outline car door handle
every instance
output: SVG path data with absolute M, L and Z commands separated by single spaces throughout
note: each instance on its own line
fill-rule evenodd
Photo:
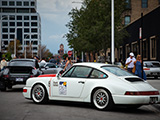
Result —
M 77 82 L 80 83 L 84 84 L 86 82 L 81 81 Z

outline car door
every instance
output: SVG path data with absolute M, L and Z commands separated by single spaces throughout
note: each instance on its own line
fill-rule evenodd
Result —
M 75 66 L 73 67 L 65 74 L 59 79 L 57 79 L 54 81 L 56 85 L 55 87 L 53 83 L 53 96 L 69 97 L 76 98 L 80 97 L 81 94 L 83 90 L 86 80 L 90 73 L 92 69 L 92 68 L 80 66 Z

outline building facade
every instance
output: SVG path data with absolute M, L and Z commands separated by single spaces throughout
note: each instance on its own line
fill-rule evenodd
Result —
M 32 56 L 37 55 L 38 53 L 38 48 L 41 43 L 41 19 L 39 14 L 37 11 L 37 0 L 0 0 L 0 36 L 1 48 L 3 48 L 0 52 L 6 53 L 7 52 L 7 48 L 11 41 L 15 40 L 15 39 L 19 40 L 21 45 L 20 49 L 19 54 L 23 56 L 25 51 L 26 47 L 30 45 L 31 47 Z
M 143 13 L 143 15 L 145 15 L 153 10 L 160 5 L 160 0 L 125 0 L 126 2 L 126 10 L 123 12 L 122 16 L 123 20 L 123 24 L 126 25 L 127 25 L 135 21 L 141 17 L 141 13 Z
M 130 52 L 133 52 L 135 55 L 140 54 L 142 55 L 143 52 L 143 60 L 147 60 L 160 61 L 160 23 L 160 6 L 158 7 L 142 17 L 125 27 L 126 31 L 128 32 L 130 36 L 124 39 L 124 40 L 118 51 L 118 59 L 121 60 L 125 61 L 127 57 L 128 57 Z M 142 29 L 142 30 L 140 35 L 140 29 Z M 143 44 L 143 48 L 142 46 Z

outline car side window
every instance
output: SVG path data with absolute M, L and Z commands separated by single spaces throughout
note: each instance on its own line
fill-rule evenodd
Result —
M 76 67 L 72 67 L 67 73 L 62 76 L 63 77 L 71 77 L 71 74 L 75 68 Z
M 71 75 L 71 77 L 82 78 L 87 78 L 89 75 L 92 69 L 92 68 L 80 66 L 77 66 L 74 70 Z
M 107 75 L 102 72 L 98 70 L 94 69 L 91 74 L 90 77 L 91 78 L 98 78 L 102 79 L 103 78 L 107 78 Z

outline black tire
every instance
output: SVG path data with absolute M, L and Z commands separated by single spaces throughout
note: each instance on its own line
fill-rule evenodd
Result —
M 156 79 L 158 79 L 158 76 L 153 77 Z
M 111 110 L 113 108 L 114 104 L 112 97 L 110 93 L 110 92 L 100 88 L 101 89 L 98 89 L 93 93 L 92 98 L 92 102 L 95 107 L 99 110 Z
M 39 104 L 44 103 L 46 103 L 48 100 L 48 95 L 46 90 L 44 86 L 40 84 L 38 84 L 34 86 L 31 93 L 32 98 L 34 102 Z
M 4 82 L 0 81 L 0 91 L 6 91 L 6 86 Z

